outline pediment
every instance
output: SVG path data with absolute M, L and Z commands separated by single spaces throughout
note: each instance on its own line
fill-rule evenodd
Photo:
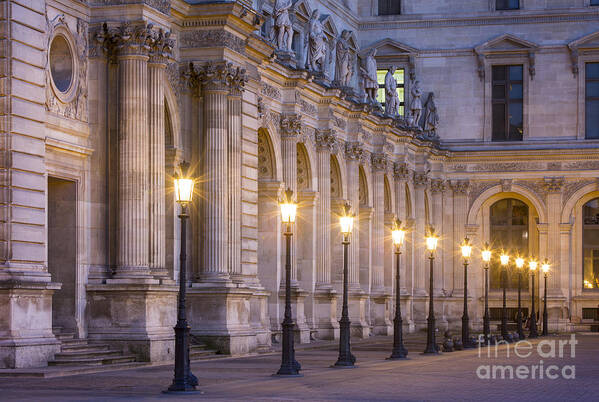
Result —
M 324 30 L 326 34 L 330 37 L 337 38 L 337 37 L 339 33 L 337 28 L 331 16 L 329 15 L 323 15 L 320 19 L 321 22 Z
M 475 48 L 475 52 L 479 54 L 498 53 L 518 53 L 536 51 L 539 46 L 534 43 L 525 40 L 509 34 L 505 34 L 483 43 Z
M 360 51 L 360 56 L 363 57 L 367 54 L 373 49 L 377 49 L 377 57 L 402 56 L 408 56 L 417 54 L 418 50 L 412 47 L 399 42 L 389 38 L 387 38 L 376 42 L 365 48 Z
M 573 49 L 588 50 L 599 49 L 599 31 L 589 34 L 568 44 L 568 48 Z
M 350 31 L 349 39 L 348 40 L 350 48 L 355 52 L 357 52 L 359 48 L 359 47 L 356 35 L 355 34 L 353 31 Z
M 312 10 L 307 0 L 298 0 L 293 4 L 293 9 L 297 16 L 305 20 L 309 20 L 312 13 Z

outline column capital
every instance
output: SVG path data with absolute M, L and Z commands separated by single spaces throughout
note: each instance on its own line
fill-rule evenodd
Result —
M 447 188 L 447 185 L 445 180 L 441 179 L 431 179 L 431 191 L 434 193 L 440 193 L 444 192 Z
M 364 157 L 364 150 L 361 143 L 359 142 L 346 142 L 345 147 L 345 151 L 346 159 L 350 160 L 359 161 Z
M 282 138 L 292 138 L 296 139 L 301 133 L 302 124 L 301 121 L 301 115 L 295 114 L 285 114 L 281 116 L 280 125 L 280 134 Z
M 450 182 L 450 185 L 455 195 L 456 194 L 463 195 L 467 195 L 469 191 L 470 187 L 470 181 L 467 179 L 459 179 L 461 180 L 457 180 Z
M 428 184 L 430 180 L 427 174 L 426 173 L 422 173 L 414 172 L 413 174 L 413 178 L 414 186 L 419 187 L 424 187 Z
M 545 190 L 549 193 L 561 193 L 565 181 L 565 177 L 545 177 L 543 182 L 543 186 Z
M 116 42 L 117 53 L 118 57 L 135 56 L 139 55 L 143 56 L 147 56 L 151 48 L 152 36 L 152 31 L 153 25 L 144 21 L 138 23 L 126 22 L 120 26 L 116 32 L 114 39 Z
M 324 130 L 318 130 L 318 128 L 315 132 L 315 141 L 316 145 L 319 150 L 326 150 L 333 153 L 339 144 L 339 141 L 334 130 L 330 129 Z
M 383 153 L 373 153 L 371 156 L 371 165 L 373 172 L 377 173 L 378 172 L 383 172 L 387 169 L 388 159 L 387 161 L 387 156 Z
M 173 59 L 172 52 L 176 42 L 170 38 L 171 32 L 160 29 L 151 31 L 150 40 L 149 63 L 162 64 L 166 67 L 167 62 Z
M 393 174 L 396 179 L 401 180 L 407 180 L 409 177 L 410 171 L 406 162 L 395 162 L 393 166 Z
M 186 74 L 188 81 L 191 86 L 203 87 L 205 89 L 221 90 L 226 91 L 239 92 L 243 91 L 248 79 L 246 70 L 229 62 L 221 62 L 217 63 L 210 61 L 202 65 L 195 65 L 190 62 L 189 70 Z

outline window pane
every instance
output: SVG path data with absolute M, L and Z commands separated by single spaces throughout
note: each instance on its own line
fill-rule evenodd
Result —
M 379 88 L 377 91 L 377 98 L 378 102 L 383 103 L 384 105 L 385 101 L 385 89 L 383 88 Z
M 522 139 L 523 127 L 523 108 L 522 103 L 510 103 L 508 108 L 509 118 L 509 128 L 510 140 L 518 140 Z
M 506 66 L 493 66 L 492 69 L 492 77 L 493 81 L 497 80 L 498 81 L 502 81 L 506 79 Z
M 521 84 L 510 84 L 509 97 L 511 99 L 523 99 L 523 85 Z
M 385 75 L 386 77 L 387 70 L 377 70 L 377 81 L 379 85 L 383 85 L 384 87 L 385 81 Z
M 404 69 L 397 69 L 394 75 L 394 77 L 399 85 L 405 84 L 404 83 Z
M 403 88 L 397 88 L 397 91 L 399 99 L 400 102 L 404 102 L 404 95 L 405 89 Z
M 586 83 L 586 97 L 599 97 L 599 81 L 592 81 Z
M 586 78 L 589 79 L 599 79 L 599 63 L 586 63 Z
M 586 139 L 599 139 L 599 100 L 595 100 L 591 101 L 589 99 L 586 103 L 585 113 L 586 121 Z
M 590 6 L 591 4 L 591 6 L 595 6 L 599 5 L 599 0 L 591 0 Z
M 502 141 L 506 141 L 505 124 L 505 104 L 493 104 L 493 108 L 492 112 L 493 116 L 493 126 L 492 130 L 493 134 L 493 140 Z
M 495 84 L 494 86 L 493 84 L 492 98 L 495 99 L 505 99 L 505 85 L 501 84 Z
M 584 222 L 585 224 L 583 232 L 583 289 L 599 289 L 599 228 L 597 219 L 599 212 L 599 199 L 594 199 L 583 205 L 583 213 L 585 218 Z
M 515 66 L 509 66 L 509 79 L 512 81 L 522 81 L 523 79 L 523 67 L 522 65 L 519 65 Z

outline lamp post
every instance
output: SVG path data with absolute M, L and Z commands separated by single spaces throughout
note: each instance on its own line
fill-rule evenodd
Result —
M 468 300 L 468 285 L 467 276 L 468 264 L 472 251 L 472 246 L 468 237 L 465 238 L 461 246 L 461 250 L 464 261 L 464 297 L 463 304 L 462 327 L 462 342 L 463 348 L 470 348 L 474 347 L 470 340 L 469 331 Z
M 291 238 L 293 234 L 292 227 L 296 219 L 297 205 L 293 199 L 293 190 L 287 189 L 284 193 L 283 197 L 279 203 L 282 222 L 285 226 L 286 250 L 285 279 L 285 304 L 284 319 L 282 323 L 283 336 L 282 343 L 282 361 L 281 366 L 276 375 L 281 376 L 302 376 L 299 372 L 301 366 L 296 362 L 295 357 L 293 331 L 293 322 L 291 308 Z
M 482 259 L 485 264 L 484 269 L 484 276 L 485 296 L 484 309 L 483 326 L 483 330 L 486 344 L 490 341 L 490 321 L 488 301 L 488 279 L 489 263 L 491 259 L 492 252 L 491 251 L 488 243 L 485 243 L 484 248 L 482 251 Z
M 332 367 L 354 368 L 355 358 L 351 352 L 350 339 L 350 323 L 348 311 L 348 249 L 350 242 L 350 238 L 353 228 L 354 215 L 353 215 L 350 204 L 346 202 L 343 208 L 343 212 L 340 218 L 340 225 L 343 238 L 342 242 L 344 254 L 343 279 L 343 294 L 342 315 L 339 322 L 340 328 L 339 351 L 338 361 Z
M 515 261 L 518 273 L 518 300 L 517 323 L 517 329 L 519 340 L 525 339 L 525 337 L 522 325 L 522 321 L 521 298 L 521 282 L 522 270 L 525 262 L 523 258 L 517 257 Z
M 427 321 L 427 344 L 423 354 L 438 354 L 438 351 L 436 343 L 435 328 L 434 301 L 433 287 L 434 275 L 433 269 L 434 259 L 434 253 L 438 244 L 438 238 L 433 227 L 430 225 L 426 239 L 426 248 L 430 253 L 429 260 L 430 264 L 429 285 L 429 313 Z
M 535 303 L 535 276 L 536 270 L 538 266 L 538 262 L 533 257 L 529 262 L 529 268 L 531 272 L 532 279 L 531 308 L 530 329 L 529 334 L 529 338 L 538 338 L 536 318 Z
M 502 283 L 503 299 L 502 304 L 501 327 L 501 335 L 503 339 L 507 342 L 511 342 L 511 337 L 507 330 L 507 313 L 506 298 L 507 276 L 507 267 L 509 263 L 509 255 L 503 252 L 500 256 L 500 260 L 502 267 Z
M 405 239 L 406 231 L 400 220 L 396 218 L 394 222 L 394 226 L 392 232 L 392 239 L 395 247 L 396 269 L 395 282 L 396 280 L 396 299 L 394 325 L 394 339 L 392 353 L 388 359 L 398 359 L 407 358 L 408 352 L 403 343 L 403 334 L 401 310 L 400 299 L 400 263 L 401 247 L 403 244 Z
M 189 336 L 190 328 L 187 322 L 185 302 L 186 296 L 186 221 L 189 216 L 187 211 L 189 203 L 191 203 L 193 198 L 194 180 L 186 176 L 190 165 L 186 162 L 180 163 L 181 176 L 176 176 L 174 180 L 174 189 L 177 203 L 179 203 L 181 210 L 179 217 L 181 221 L 181 232 L 179 282 L 178 309 L 176 326 L 174 327 L 175 335 L 175 359 L 174 376 L 173 381 L 166 392 L 173 393 L 196 392 L 197 378 L 190 372 L 189 347 Z
M 547 299 L 547 280 L 550 268 L 549 260 L 545 259 L 543 263 L 541 268 L 543 272 L 544 276 L 544 301 L 543 318 L 543 322 L 542 335 L 547 337 L 548 333 L 548 322 Z

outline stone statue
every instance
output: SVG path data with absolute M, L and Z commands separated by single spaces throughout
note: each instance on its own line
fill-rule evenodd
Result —
M 394 74 L 396 70 L 396 66 L 392 66 L 386 74 L 385 79 L 385 114 L 394 117 L 398 116 L 399 101 L 399 97 L 397 93 L 397 83 L 394 77 Z
M 439 118 L 434 100 L 434 93 L 430 92 L 429 96 L 425 104 L 424 125 L 424 130 L 426 131 L 435 132 L 438 126 L 439 122 Z
M 410 105 L 410 109 L 414 127 L 418 127 L 419 125 L 422 109 L 421 95 L 422 95 L 419 84 L 419 81 L 415 81 L 412 87 L 411 92 L 412 99 Z
M 378 88 L 377 75 L 377 65 L 375 57 L 377 50 L 373 48 L 368 54 L 365 61 L 365 67 L 361 69 L 363 80 L 363 85 L 367 95 L 368 101 L 371 103 L 377 103 L 377 92 Z
M 307 51 L 306 64 L 306 68 L 317 73 L 322 73 L 324 70 L 324 65 L 326 57 L 326 52 L 325 37 L 322 24 L 320 21 L 320 14 L 318 10 L 314 10 L 309 23 L 309 28 L 306 40 Z
M 335 81 L 337 81 L 341 87 L 349 87 L 351 78 L 353 73 L 352 62 L 352 56 L 349 45 L 349 38 L 352 31 L 343 30 L 341 36 L 337 42 L 336 47 Z
M 276 0 L 273 11 L 274 24 L 273 28 L 276 33 L 276 43 L 277 49 L 287 52 L 292 52 L 292 45 L 293 33 L 292 26 L 289 15 L 289 10 L 292 5 L 291 0 Z

